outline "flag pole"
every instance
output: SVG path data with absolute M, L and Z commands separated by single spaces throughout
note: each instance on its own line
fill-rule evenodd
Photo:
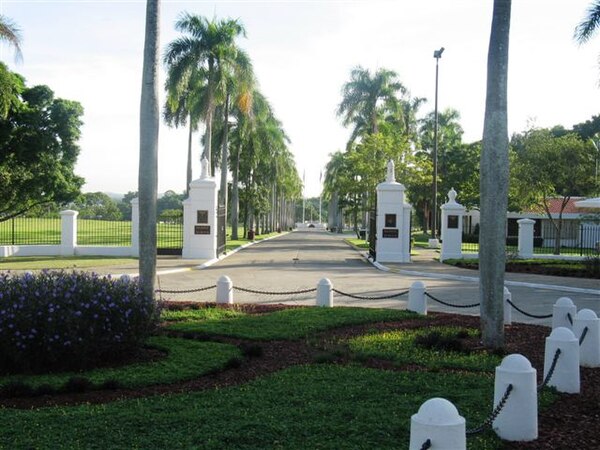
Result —
M 302 222 L 304 225 L 305 221 L 305 171 L 304 169 L 303 176 L 303 180 L 302 195 L 303 199 L 302 218 Z

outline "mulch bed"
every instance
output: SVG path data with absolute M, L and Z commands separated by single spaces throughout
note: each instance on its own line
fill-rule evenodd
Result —
M 239 339 L 224 338 L 220 340 L 242 347 L 246 345 L 260 348 L 260 356 L 246 357 L 238 367 L 234 367 L 193 380 L 174 384 L 153 386 L 134 390 L 121 389 L 50 395 L 25 398 L 0 398 L 0 406 L 28 409 L 45 406 L 91 403 L 104 403 L 126 398 L 137 398 L 165 394 L 196 391 L 243 384 L 255 379 L 294 365 L 313 363 L 328 350 L 331 342 L 364 334 L 368 331 L 416 328 L 423 326 L 423 320 L 410 319 L 402 321 L 346 327 L 319 333 L 311 345 L 303 340 L 293 341 L 270 341 L 252 342 Z M 539 439 L 529 443 L 505 443 L 505 449 L 600 449 L 600 369 L 581 368 L 581 395 L 562 394 L 552 406 L 539 413 Z M 550 330 L 546 327 L 524 324 L 515 324 L 505 327 L 506 354 L 519 353 L 527 357 L 537 370 L 538 384 L 542 382 L 543 370 L 544 344 Z M 479 327 L 479 317 L 442 313 L 429 313 L 428 325 L 439 326 Z M 387 370 L 425 370 L 415 365 L 398 367 L 387 361 L 370 359 L 361 363 L 372 368 Z M 263 313 L 285 308 L 285 305 L 234 305 L 251 313 Z M 345 364 L 350 361 L 344 355 L 330 362 Z M 474 348 L 480 346 L 478 342 L 468 341 Z M 314 341 L 323 343 L 315 346 Z
M 583 278 L 600 279 L 600 273 L 597 272 L 593 273 L 588 269 L 583 269 L 572 267 L 547 265 L 523 263 L 515 263 L 507 262 L 505 266 L 505 271 L 515 273 L 527 273 L 539 275 L 559 276 L 568 277 Z M 478 262 L 464 260 L 456 263 L 456 267 L 474 270 L 478 270 Z

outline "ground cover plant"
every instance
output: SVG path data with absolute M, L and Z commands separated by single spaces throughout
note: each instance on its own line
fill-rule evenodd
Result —
M 597 262 L 600 258 L 589 257 L 581 261 L 537 259 L 509 259 L 506 263 L 506 271 L 511 272 L 532 273 L 536 274 L 547 275 L 576 277 L 595 278 L 600 278 L 600 263 Z M 477 270 L 479 266 L 479 259 L 446 259 L 444 263 L 463 268 Z
M 105 378 L 94 378 L 94 390 L 78 393 L 72 391 L 27 397 L 12 396 L 0 390 L 0 448 L 22 449 L 123 448 L 237 448 L 242 449 L 275 448 L 407 448 L 411 416 L 425 400 L 437 396 L 451 400 L 467 420 L 467 429 L 480 425 L 490 412 L 493 395 L 493 359 L 501 356 L 477 354 L 480 362 L 456 359 L 472 352 L 480 352 L 476 317 L 437 313 L 422 317 L 407 312 L 349 308 L 286 307 L 282 305 L 201 305 L 188 302 L 165 304 L 162 323 L 165 335 L 151 338 L 151 344 L 164 349 L 178 347 L 182 358 L 208 359 L 207 343 L 224 346 L 215 349 L 215 369 L 206 371 L 189 368 L 190 378 L 176 378 L 153 385 L 135 384 L 139 365 L 101 368 L 94 372 L 123 370 L 133 377 L 127 389 L 110 380 L 128 379 L 111 373 L 108 384 Z M 470 449 L 533 448 L 573 448 L 556 446 L 563 434 L 576 448 L 595 448 L 598 428 L 595 406 L 600 398 L 597 369 L 582 369 L 582 395 L 559 396 L 545 388 L 540 399 L 540 439 L 531 443 L 503 444 L 490 429 L 467 440 Z M 537 369 L 540 379 L 543 362 L 543 344 L 549 329 L 530 325 L 515 324 L 507 328 L 507 353 L 523 353 Z M 214 324 L 185 340 L 174 338 L 171 326 L 183 324 Z M 231 323 L 242 322 L 246 338 L 227 336 Z M 405 350 L 421 356 L 428 352 L 436 353 L 434 358 L 401 358 Z M 282 332 L 279 324 L 287 322 L 287 329 L 294 330 L 296 321 L 302 325 L 303 333 Z M 250 333 L 250 327 L 271 330 L 265 333 Z M 361 310 L 366 318 L 357 323 Z

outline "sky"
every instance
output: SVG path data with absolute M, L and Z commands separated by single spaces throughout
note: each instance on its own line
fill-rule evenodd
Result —
M 341 99 L 341 90 L 353 67 L 360 65 L 373 71 L 382 68 L 394 70 L 412 95 L 430 99 L 421 110 L 422 116 L 434 109 L 435 65 L 433 51 L 443 46 L 445 51 L 439 62 L 439 109 L 452 108 L 459 110 L 466 143 L 482 139 L 487 57 L 493 0 L 369 0 L 161 1 L 160 38 L 161 56 L 167 44 L 178 36 L 173 26 L 179 14 L 184 11 L 209 17 L 240 19 L 248 35 L 238 43 L 250 54 L 261 90 L 268 98 L 288 134 L 300 177 L 305 173 L 305 196 L 318 196 L 321 190 L 320 178 L 331 153 L 343 149 L 350 133 L 334 113 Z M 0 59 L 26 78 L 28 85 L 46 84 L 60 97 L 81 102 L 85 111 L 76 173 L 86 179 L 84 190 L 122 193 L 137 190 L 139 143 L 139 114 L 145 14 L 145 0 L 0 0 L 0 12 L 18 24 L 23 37 L 23 62 L 15 62 L 10 47 L 0 44 Z M 600 113 L 599 62 L 600 36 L 582 47 L 573 41 L 573 31 L 592 0 L 513 0 L 510 36 L 508 97 L 509 133 L 520 132 L 533 125 L 543 127 L 558 125 L 569 127 Z M 159 191 L 184 191 L 187 147 L 187 129 L 171 129 L 161 124 L 159 136 Z M 194 138 L 194 179 L 200 175 L 200 134 Z M 165 75 L 162 66 L 161 87 Z

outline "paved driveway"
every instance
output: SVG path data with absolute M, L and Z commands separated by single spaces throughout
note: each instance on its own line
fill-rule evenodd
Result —
M 162 289 L 190 289 L 213 285 L 220 276 L 227 275 L 232 279 L 234 286 L 263 291 L 290 291 L 316 287 L 317 282 L 324 277 L 330 279 L 337 290 L 353 294 L 376 297 L 391 295 L 408 289 L 413 282 L 419 280 L 426 284 L 428 292 L 442 300 L 456 304 L 478 303 L 478 282 L 471 280 L 438 278 L 445 275 L 473 278 L 477 276 L 477 272 L 451 268 L 424 258 L 416 258 L 413 264 L 393 265 L 393 270 L 402 272 L 409 271 L 414 274 L 381 271 L 375 268 L 363 258 L 361 254 L 343 242 L 343 236 L 314 231 L 292 233 L 248 247 L 207 268 L 160 275 L 160 285 Z M 579 308 L 589 308 L 600 313 L 600 284 L 591 279 L 584 282 L 578 279 L 553 277 L 552 286 L 544 283 L 545 277 L 531 276 L 526 278 L 520 277 L 518 283 L 526 283 L 509 286 L 514 303 L 526 311 L 537 315 L 550 314 L 556 298 L 569 296 Z M 314 304 L 314 293 L 281 296 L 234 291 L 234 302 L 244 302 Z M 407 300 L 406 294 L 398 299 L 374 300 L 358 300 L 336 294 L 333 301 L 337 305 L 372 307 L 405 308 Z M 449 308 L 430 301 L 430 310 L 449 311 L 466 314 L 478 314 L 478 308 L 461 309 Z M 175 299 L 214 300 L 214 290 L 199 294 L 169 295 Z M 513 310 L 513 320 L 517 321 L 550 324 L 550 320 L 530 319 Z M 574 287 L 577 292 L 567 292 Z

